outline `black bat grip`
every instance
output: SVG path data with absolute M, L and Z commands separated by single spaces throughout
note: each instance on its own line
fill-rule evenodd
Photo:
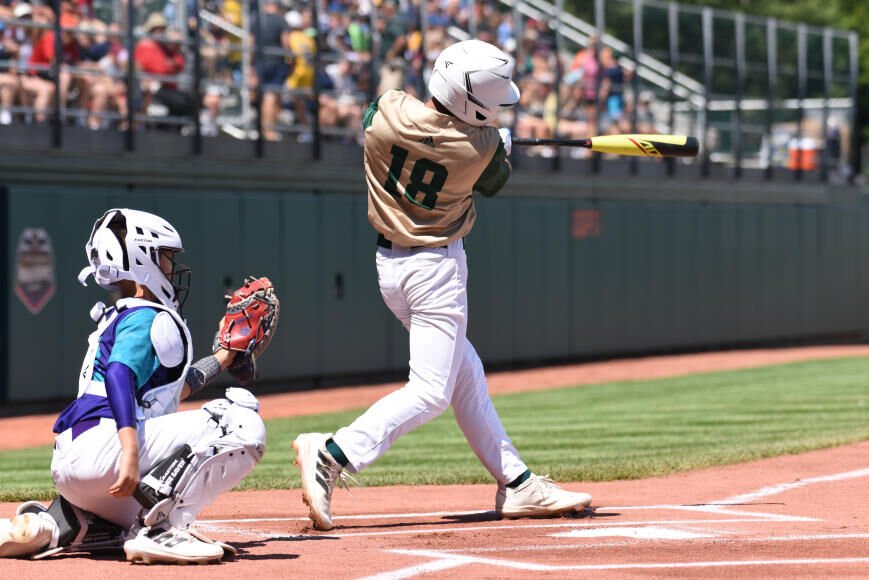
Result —
M 556 146 L 568 146 L 590 148 L 591 146 L 591 140 L 587 139 L 576 140 L 568 139 L 552 139 L 530 138 L 512 138 L 512 145 L 529 146 L 545 145 Z

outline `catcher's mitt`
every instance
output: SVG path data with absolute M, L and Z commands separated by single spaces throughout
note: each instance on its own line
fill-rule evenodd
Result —
M 280 306 L 271 281 L 265 277 L 256 279 L 247 277 L 243 286 L 234 292 L 232 296 L 228 296 L 227 310 L 215 338 L 213 348 L 215 352 L 220 348 L 239 351 L 228 371 L 243 385 L 250 384 L 256 377 L 256 360 L 266 348 L 273 337 L 276 330 L 279 317 Z

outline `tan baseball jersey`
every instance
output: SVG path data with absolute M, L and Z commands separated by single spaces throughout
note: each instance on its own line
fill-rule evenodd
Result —
M 368 192 L 368 218 L 376 230 L 389 240 L 402 246 L 441 246 L 466 235 L 471 230 L 476 216 L 472 196 L 474 190 L 486 196 L 495 195 L 511 175 L 504 147 L 497 129 L 493 127 L 476 127 L 427 107 L 417 99 L 401 91 L 394 90 L 383 94 L 369 106 L 364 116 L 364 163 Z

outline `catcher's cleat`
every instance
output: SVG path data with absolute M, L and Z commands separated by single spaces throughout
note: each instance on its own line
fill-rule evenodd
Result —
M 330 510 L 330 503 L 335 482 L 341 476 L 342 467 L 325 448 L 326 443 L 332 434 L 309 433 L 299 435 L 291 445 L 298 455 L 293 462 L 300 470 L 303 500 L 310 508 L 309 515 L 317 528 L 324 531 L 329 530 L 333 527 Z
M 10 519 L 0 519 L 0 557 L 16 557 L 33 555 L 45 549 L 51 542 L 53 535 L 57 533 L 57 525 L 49 515 L 40 515 L 39 511 L 45 511 L 44 505 L 38 504 L 43 510 L 23 511 L 20 507 L 17 515 Z M 37 502 L 28 502 L 21 507 L 28 506 Z
M 564 513 L 583 510 L 591 504 L 593 498 L 588 493 L 570 492 L 559 487 L 547 476 L 539 476 L 532 473 L 527 480 L 514 489 L 499 484 L 496 496 L 496 512 L 501 517 L 512 518 L 538 516 L 556 516 Z
M 205 564 L 220 561 L 224 556 L 225 551 L 223 547 L 216 543 L 202 541 L 186 530 L 173 527 L 168 529 L 156 527 L 143 527 L 124 543 L 124 551 L 129 562 L 141 562 L 145 564 L 160 563 L 174 563 L 183 565 L 188 563 Z

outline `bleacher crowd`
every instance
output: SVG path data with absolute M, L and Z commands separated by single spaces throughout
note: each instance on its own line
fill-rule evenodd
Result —
M 199 113 L 203 136 L 225 133 L 242 138 L 254 137 L 258 110 L 264 139 L 311 139 L 312 116 L 318 107 L 320 127 L 326 137 L 359 140 L 362 114 L 370 98 L 395 87 L 423 98 L 428 71 L 441 50 L 475 29 L 477 38 L 496 44 L 516 59 L 516 79 L 523 95 L 517 108 L 502 115 L 501 124 L 512 127 L 517 136 L 582 138 L 597 134 L 632 132 L 632 108 L 637 102 L 636 129 L 640 132 L 655 131 L 648 90 L 632 95 L 629 71 L 619 66 L 611 47 L 595 47 L 596 39 L 572 52 L 555 53 L 555 34 L 546 20 L 522 19 L 519 31 L 512 9 L 494 0 L 434 0 L 426 3 L 426 15 L 420 15 L 420 3 L 413 0 L 321 0 L 316 18 L 310 0 L 204 0 L 199 3 L 201 74 Z M 60 0 L 59 13 L 61 55 L 58 66 L 54 28 L 56 12 L 46 0 L 0 0 L 0 124 L 49 122 L 58 98 L 63 122 L 93 129 L 128 129 L 129 107 L 133 107 L 135 129 L 189 131 L 197 108 L 192 90 L 197 22 L 195 1 L 137 0 L 136 41 L 131 59 L 125 34 L 126 0 Z M 126 78 L 131 61 L 135 65 L 136 83 L 129 95 Z M 532 153 L 548 156 L 554 152 L 540 147 Z

